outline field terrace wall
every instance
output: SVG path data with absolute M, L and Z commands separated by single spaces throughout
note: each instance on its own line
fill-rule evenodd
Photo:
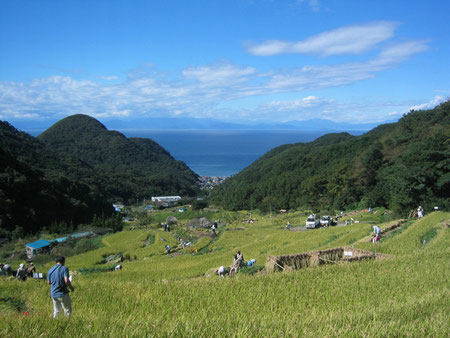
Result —
M 381 236 L 385 235 L 390 232 L 398 228 L 403 225 L 408 221 L 404 219 L 401 220 L 393 225 L 390 226 L 381 230 L 380 234 Z
M 328 264 L 342 262 L 359 261 L 367 259 L 387 258 L 391 256 L 353 248 L 338 247 L 330 249 L 310 252 L 306 252 L 294 255 L 268 256 L 265 266 L 265 270 L 268 272 L 274 272 L 282 270 L 287 271 L 319 266 L 324 264 Z
M 402 226 L 408 221 L 404 219 L 402 219 L 394 224 L 385 228 L 380 231 L 380 238 L 383 238 L 388 235 L 395 230 L 396 230 Z M 371 238 L 367 241 L 372 242 L 372 238 Z

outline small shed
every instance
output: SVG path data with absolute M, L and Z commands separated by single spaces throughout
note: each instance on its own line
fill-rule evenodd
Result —
M 51 244 L 48 240 L 41 239 L 40 240 L 26 244 L 26 249 L 27 257 L 30 258 L 40 253 L 49 249 Z

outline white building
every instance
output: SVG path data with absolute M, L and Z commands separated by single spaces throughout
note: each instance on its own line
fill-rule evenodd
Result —
M 181 198 L 180 196 L 162 196 L 158 197 L 153 197 L 151 198 L 152 202 L 161 203 L 173 203 L 178 201 L 182 199 Z
M 121 211 L 124 207 L 124 205 L 120 204 L 113 204 L 113 208 L 114 208 L 116 212 L 121 212 Z

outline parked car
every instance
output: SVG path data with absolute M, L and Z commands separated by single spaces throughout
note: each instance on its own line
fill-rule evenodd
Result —
M 324 215 L 320 220 L 320 225 L 326 227 L 332 225 L 332 220 L 330 216 L 328 215 Z
M 307 218 L 306 223 L 306 229 L 314 229 L 320 225 L 319 218 L 315 215 L 317 214 L 312 214 Z

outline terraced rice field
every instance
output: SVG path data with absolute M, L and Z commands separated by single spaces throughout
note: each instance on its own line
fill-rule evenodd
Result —
M 302 217 L 286 215 L 272 218 L 256 215 L 257 222 L 250 224 L 237 221 L 219 229 L 217 238 L 203 237 L 195 245 L 199 253 L 191 255 L 189 249 L 177 250 L 176 226 L 171 235 L 159 229 L 128 230 L 105 237 L 103 248 L 66 259 L 66 264 L 73 273 L 73 284 L 76 289 L 71 295 L 73 303 L 73 316 L 68 320 L 51 318 L 52 310 L 48 287 L 44 281 L 32 280 L 22 282 L 0 277 L 0 336 L 68 336 L 72 337 L 113 336 L 345 336 L 449 336 L 449 275 L 450 239 L 448 226 L 450 213 L 436 212 L 422 219 L 410 221 L 375 245 L 369 242 L 371 226 L 366 223 L 306 231 L 288 231 L 283 228 L 288 219 L 292 224 L 305 222 Z M 245 260 L 256 259 L 256 267 L 263 266 L 268 255 L 283 255 L 351 245 L 357 248 L 393 255 L 391 259 L 334 264 L 288 272 L 247 274 L 243 273 L 221 279 L 213 273 L 218 266 L 231 266 L 233 254 L 238 250 L 243 251 Z M 105 255 L 121 253 L 132 258 L 123 262 L 123 270 L 85 274 L 77 273 L 78 269 L 101 267 Z M 166 256 L 164 246 L 168 243 L 176 250 L 174 255 Z M 388 222 L 380 225 L 382 229 L 393 224 Z M 39 268 L 45 272 L 52 264 Z

